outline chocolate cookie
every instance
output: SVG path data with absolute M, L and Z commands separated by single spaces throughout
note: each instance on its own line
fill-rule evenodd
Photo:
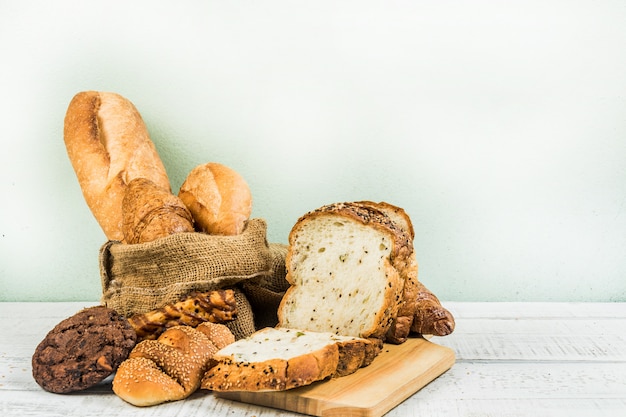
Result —
M 125 318 L 112 309 L 101 306 L 97 306 L 84 309 L 56 325 L 38 345 L 32 357 L 32 370 L 34 379 L 45 390 L 56 393 L 65 393 L 85 389 L 95 385 L 113 373 L 122 361 L 126 359 L 136 342 L 136 333 Z

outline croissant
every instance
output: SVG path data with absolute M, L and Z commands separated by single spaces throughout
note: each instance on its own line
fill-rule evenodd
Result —
M 122 231 L 126 243 L 146 243 L 175 233 L 194 232 L 193 217 L 180 198 L 146 178 L 136 178 L 129 182 L 125 195 L 122 201 Z
M 411 331 L 421 334 L 425 334 L 439 336 L 445 336 L 451 334 L 455 327 L 455 321 L 453 315 L 446 309 L 442 306 L 438 298 L 420 282 L 417 283 L 418 288 L 417 295 L 415 299 L 416 308 L 415 313 L 411 327 Z

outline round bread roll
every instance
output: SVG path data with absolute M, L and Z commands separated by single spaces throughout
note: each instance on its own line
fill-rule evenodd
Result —
M 125 242 L 130 244 L 150 242 L 175 233 L 194 232 L 192 215 L 181 200 L 170 191 L 158 186 L 153 182 L 144 178 L 135 178 L 127 184 L 127 192 L 122 202 L 123 224 L 123 233 Z
M 130 101 L 116 93 L 91 91 L 77 93 L 69 104 L 64 121 L 64 139 L 68 155 L 76 174 L 86 202 L 88 206 L 109 240 L 123 241 L 122 222 L 122 203 L 128 183 L 136 178 L 145 178 L 166 189 L 171 190 L 169 180 L 163 164 L 149 135 L 145 125 L 138 111 Z
M 178 196 L 185 204 L 193 216 L 197 230 L 205 233 L 219 235 L 233 235 L 240 234 L 243 230 L 247 221 L 250 217 L 252 209 L 252 196 L 248 185 L 242 176 L 232 169 L 222 164 L 210 162 L 196 167 L 190 172 L 179 190 Z

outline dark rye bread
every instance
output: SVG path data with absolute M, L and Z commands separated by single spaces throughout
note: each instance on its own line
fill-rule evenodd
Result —
M 212 358 L 217 364 L 204 373 L 201 388 L 216 391 L 280 391 L 307 385 L 319 380 L 351 374 L 361 367 L 369 365 L 382 349 L 381 340 L 340 336 L 327 332 L 312 332 L 301 330 L 269 327 L 260 330 L 245 339 L 241 339 L 217 352 Z
M 411 274 L 408 270 L 412 264 L 413 249 L 411 235 L 400 227 L 383 211 L 373 205 L 353 202 L 329 204 L 304 215 L 294 224 L 289 236 L 289 248 L 286 257 L 287 281 L 291 283 L 278 309 L 279 327 L 331 333 L 348 336 L 384 338 L 396 318 L 402 301 L 405 277 Z

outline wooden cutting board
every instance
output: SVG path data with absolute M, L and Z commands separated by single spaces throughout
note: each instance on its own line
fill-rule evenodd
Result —
M 308 386 L 290 390 L 277 392 L 216 392 L 215 395 L 222 398 L 322 417 L 380 417 L 452 367 L 455 361 L 455 353 L 449 348 L 441 346 L 422 338 L 411 338 L 401 345 L 385 344 L 381 353 L 369 366 L 361 369 L 351 375 L 317 383 Z

